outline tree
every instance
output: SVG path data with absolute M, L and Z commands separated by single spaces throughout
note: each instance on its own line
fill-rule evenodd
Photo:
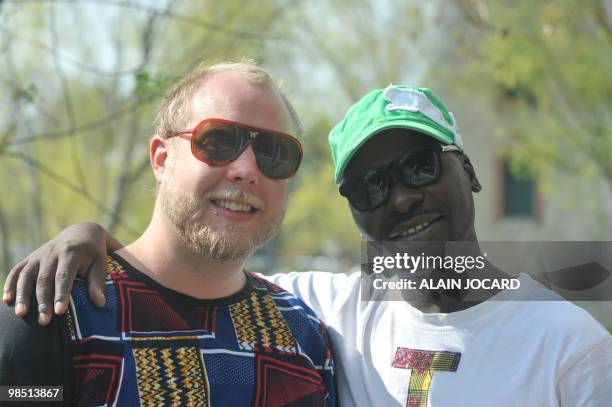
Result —
M 55 234 L 69 223 L 92 220 L 102 223 L 123 242 L 133 240 L 146 227 L 153 201 L 153 182 L 149 172 L 147 137 L 152 133 L 151 123 L 159 100 L 167 85 L 202 62 L 240 59 L 246 55 L 262 60 L 264 44 L 286 4 L 275 0 L 247 3 L 238 1 L 212 2 L 167 0 L 150 6 L 143 2 L 101 1 L 80 2 L 68 1 L 26 1 L 4 1 L 0 10 L 0 52 L 5 63 L 0 66 L 0 81 L 5 91 L 0 94 L 2 101 L 9 109 L 3 109 L 0 127 L 0 187 L 9 192 L 0 205 L 0 262 L 6 272 L 13 261 Z
M 350 213 L 347 201 L 339 195 L 333 176 L 334 171 L 327 141 L 328 132 L 341 118 L 349 107 L 370 90 L 386 86 L 392 83 L 416 83 L 428 66 L 420 56 L 426 37 L 426 22 L 434 14 L 425 2 L 398 0 L 383 1 L 352 0 L 343 2 L 317 2 L 299 3 L 285 14 L 285 24 L 277 26 L 277 31 L 286 41 L 268 43 L 268 62 L 281 76 L 293 79 L 289 83 L 295 95 L 296 104 L 307 129 L 304 160 L 300 175 L 293 185 L 288 210 L 277 245 L 285 267 L 320 269 L 331 271 L 344 271 L 360 262 L 360 236 Z
M 496 130 L 500 138 L 512 141 L 512 155 L 516 169 L 544 176 L 557 172 L 580 175 L 585 182 L 594 182 L 597 178 L 604 179 L 612 193 L 612 77 L 609 70 L 612 65 L 612 26 L 610 4 L 602 0 L 573 1 L 569 0 L 536 2 L 527 0 L 504 2 L 481 0 L 454 0 L 462 23 L 469 28 L 458 31 L 449 30 L 453 35 L 456 52 L 447 54 L 443 58 L 454 61 L 453 66 L 462 66 L 460 71 L 445 69 L 449 64 L 434 64 L 433 75 L 444 75 L 471 95 L 487 98 L 498 111 L 500 117 L 507 117 Z

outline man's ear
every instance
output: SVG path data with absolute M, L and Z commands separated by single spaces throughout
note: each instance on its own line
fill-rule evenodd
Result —
M 471 186 L 472 191 L 476 193 L 481 191 L 482 187 L 480 183 L 477 178 L 475 171 L 470 161 L 469 157 L 465 154 L 463 156 L 463 165 L 464 169 L 469 176 L 470 176 Z
M 161 183 L 168 162 L 169 146 L 169 140 L 156 135 L 151 138 L 150 145 L 149 153 L 150 157 L 150 161 L 153 171 L 154 176 L 158 185 Z

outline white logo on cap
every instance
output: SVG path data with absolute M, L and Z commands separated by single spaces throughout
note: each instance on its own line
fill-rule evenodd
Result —
M 390 102 L 386 107 L 387 110 L 403 110 L 420 113 L 451 132 L 454 136 L 452 143 L 463 149 L 463 142 L 462 137 L 458 132 L 456 126 L 456 122 L 452 113 L 448 112 L 452 120 L 452 124 L 447 121 L 439 109 L 422 93 L 416 89 L 408 88 L 401 88 L 390 84 L 384 91 L 383 96 L 386 101 Z

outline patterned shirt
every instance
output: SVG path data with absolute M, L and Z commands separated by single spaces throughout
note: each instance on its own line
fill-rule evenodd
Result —
M 88 298 L 86 282 L 77 279 L 74 284 L 67 322 L 72 341 L 76 403 L 80 405 L 129 406 L 335 406 L 334 364 L 327 341 L 325 326 L 303 302 L 277 286 L 251 273 L 247 273 L 247 283 L 241 291 L 229 297 L 217 300 L 199 300 L 165 288 L 133 267 L 118 255 L 109 256 L 105 289 L 106 306 L 98 309 Z

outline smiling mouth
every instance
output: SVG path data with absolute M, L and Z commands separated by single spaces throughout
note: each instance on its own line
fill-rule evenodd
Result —
M 218 200 L 210 200 L 213 205 L 224 209 L 236 212 L 247 213 L 255 213 L 258 209 L 246 203 L 220 199 Z
M 389 240 L 393 240 L 406 237 L 410 238 L 419 234 L 427 229 L 434 223 L 441 219 L 441 215 L 437 217 L 432 219 L 422 221 L 413 225 L 409 225 L 405 228 L 397 232 L 392 234 L 389 238 Z

